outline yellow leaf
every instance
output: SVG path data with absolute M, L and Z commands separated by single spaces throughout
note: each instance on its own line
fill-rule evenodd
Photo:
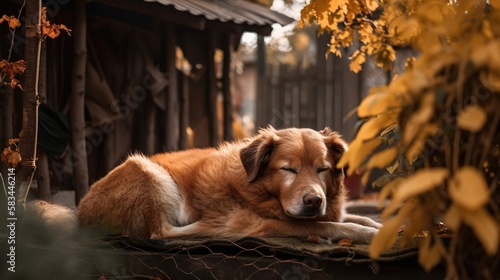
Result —
M 392 148 L 387 148 L 371 156 L 366 165 L 366 168 L 370 169 L 373 168 L 382 168 L 386 167 L 389 163 L 393 162 L 399 151 L 397 147 L 390 147 Z
M 500 1 L 496 0 L 490 0 L 490 4 L 493 8 L 495 10 L 500 10 Z
M 498 51 L 500 48 L 500 42 L 497 40 L 491 40 L 481 45 L 473 44 L 474 48 L 471 56 L 471 60 L 475 63 L 477 68 L 485 66 L 491 71 L 498 73 L 500 72 L 500 54 Z M 479 36 L 483 39 L 485 37 Z
M 362 70 L 362 66 L 361 66 L 366 60 L 366 54 L 357 50 L 356 50 L 353 55 L 349 58 L 351 61 L 349 65 L 351 71 L 355 73 L 357 73 L 361 71 Z
M 451 229 L 451 230 L 456 231 L 458 230 L 462 220 L 462 215 L 459 206 L 453 203 L 448 209 L 445 213 L 443 218 L 444 220 L 445 225 Z
M 499 231 L 500 229 L 498 223 L 483 207 L 473 212 L 467 211 L 463 211 L 464 215 L 464 222 L 470 226 L 488 254 L 493 256 L 497 252 L 499 244 Z
M 345 28 L 344 31 L 340 32 L 338 36 L 340 42 L 343 47 L 347 47 L 353 44 L 354 35 L 354 31 L 350 28 Z
M 376 0 L 365 0 L 366 5 L 369 10 L 372 11 L 374 11 L 378 8 L 379 4 L 378 6 L 378 1 Z
M 389 196 L 393 194 L 395 188 L 403 179 L 399 177 L 397 178 L 396 178 L 392 181 L 384 186 L 380 192 L 379 195 L 379 202 L 377 206 L 380 210 L 385 204 L 386 200 Z
M 375 137 L 380 135 L 381 132 L 389 126 L 397 122 L 397 114 L 393 113 L 389 113 L 381 115 L 372 118 L 362 125 L 356 137 L 362 139 L 362 140 L 367 139 L 371 139 Z
M 399 230 L 403 223 L 415 206 L 412 202 L 407 202 L 401 209 L 395 217 L 383 223 L 383 226 L 378 233 L 372 240 L 369 247 L 369 253 L 370 257 L 374 259 L 378 258 L 383 251 L 390 249 L 397 239 Z
M 392 64 L 395 61 L 396 57 L 396 53 L 393 47 L 389 45 L 384 45 L 386 46 L 382 48 L 377 52 L 376 53 L 375 58 L 376 64 L 377 66 L 382 68 L 385 70 L 391 70 Z
M 382 113 L 387 111 L 387 110 L 391 105 L 393 103 L 394 97 L 390 91 L 389 93 L 387 86 L 378 86 L 371 88 L 366 98 L 364 98 L 358 107 L 358 116 L 361 118 L 365 118 L 375 116 Z
M 496 92 L 500 92 L 500 70 L 499 72 L 491 71 L 487 71 L 485 70 L 481 72 L 480 77 L 481 82 L 488 88 Z
M 321 29 L 325 29 L 330 25 L 329 22 L 329 12 L 327 11 L 323 11 L 325 12 L 320 13 L 317 18 L 317 22 Z
M 441 258 L 440 245 L 439 241 L 435 240 L 431 245 L 431 238 L 427 236 L 420 245 L 419 250 L 419 263 L 422 265 L 426 272 L 428 272 L 440 262 Z
M 393 198 L 388 206 L 384 210 L 381 214 L 381 217 L 384 219 L 396 211 L 400 204 L 406 200 L 412 197 L 419 195 L 432 189 L 441 184 L 448 177 L 449 173 L 448 169 L 444 168 L 434 168 L 430 169 L 423 169 L 416 172 L 412 175 L 403 180 L 399 186 L 394 193 Z
M 390 23 L 389 27 L 389 31 L 392 36 L 391 37 L 392 41 L 397 44 L 405 44 L 410 43 L 413 38 L 419 33 L 419 22 L 413 17 L 401 16 L 396 18 Z
M 413 57 L 408 57 L 405 63 L 405 70 L 407 71 L 413 69 L 414 64 L 416 60 L 416 58 L 412 56 Z
M 449 174 L 448 169 L 444 168 L 433 168 L 431 169 L 427 169 L 419 170 L 409 177 L 402 182 L 395 195 L 395 200 L 402 202 L 403 201 L 413 196 L 418 195 L 430 190 L 439 185 L 447 178 Z
M 347 1 L 345 4 L 347 8 L 347 12 L 348 11 L 346 15 L 347 20 L 350 22 L 354 21 L 355 18 L 357 14 L 361 14 L 362 12 L 361 7 L 359 2 L 355 1 Z
M 423 20 L 427 22 L 436 26 L 444 24 L 444 21 L 449 14 L 453 13 L 453 8 L 449 7 L 446 2 L 440 1 L 425 1 L 418 7 L 417 12 L 417 16 Z
M 417 234 L 424 230 L 429 228 L 429 223 L 428 223 L 430 216 L 425 210 L 425 209 L 422 205 L 418 205 L 412 212 L 410 216 L 410 220 L 408 224 L 404 228 L 403 234 L 399 243 L 399 247 L 402 248 L 406 246 L 409 242 L 413 241 Z
M 481 130 L 485 123 L 487 119 L 487 115 L 483 108 L 477 105 L 469 105 L 460 111 L 457 118 L 457 125 L 461 128 L 473 132 L 477 132 Z
M 337 165 L 339 168 L 349 164 L 347 172 L 348 175 L 352 175 L 354 171 L 356 171 L 363 160 L 365 160 L 368 155 L 380 144 L 381 140 L 378 138 L 370 140 L 364 140 L 356 138 L 350 146 L 349 150 L 345 152 Z
M 466 166 L 459 169 L 449 181 L 449 193 L 452 200 L 457 204 L 469 210 L 476 210 L 485 205 L 488 201 L 490 196 L 487 183 L 482 172 L 475 168 L 470 166 Z
M 391 113 L 398 113 L 407 102 L 409 99 L 407 98 L 408 94 L 408 88 L 406 80 L 410 83 L 410 79 L 398 79 L 390 83 L 390 87 L 382 86 L 372 88 L 366 98 L 364 98 L 358 107 L 358 116 L 361 118 L 373 117 L 374 116 Z M 397 123 L 398 116 L 395 114 L 393 123 Z

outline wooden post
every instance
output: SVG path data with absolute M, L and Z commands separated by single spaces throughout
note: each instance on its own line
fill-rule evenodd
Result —
M 181 78 L 182 80 L 182 85 L 180 103 L 181 112 L 180 113 L 180 126 L 179 147 L 182 151 L 188 148 L 188 140 L 187 129 L 189 126 L 189 77 L 183 74 Z
M 208 36 L 207 68 L 208 92 L 208 118 L 209 124 L 210 146 L 216 146 L 219 142 L 218 124 L 217 111 L 217 86 L 215 66 L 214 56 L 215 52 L 215 33 L 213 29 L 209 29 Z
M 7 141 L 13 137 L 13 131 L 14 131 L 13 127 L 14 101 L 13 90 L 7 86 L 3 86 L 0 94 L 2 94 L 3 101 L 2 108 L 2 121 L 1 125 L 2 129 L 1 134 L 2 132 L 2 150 L 7 145 Z
M 24 79 L 22 83 L 24 88 L 23 97 L 23 117 L 22 130 L 20 134 L 20 151 L 22 160 L 21 165 L 16 174 L 17 184 L 16 195 L 18 206 L 20 206 L 19 211 L 21 221 L 24 214 L 24 208 L 27 196 L 29 192 L 36 167 L 37 143 L 38 117 L 38 106 L 39 102 L 38 91 L 39 60 L 41 49 L 41 26 L 40 22 L 41 14 L 41 0 L 28 0 L 26 3 L 26 34 L 25 59 L 27 67 L 24 75 Z
M 149 91 L 145 101 L 144 107 L 145 109 L 143 113 L 145 122 L 144 126 L 144 136 L 143 134 L 144 140 L 143 145 L 141 148 L 146 155 L 151 155 L 155 153 L 155 138 L 156 116 L 156 109 L 151 91 Z
M 231 62 L 232 38 L 232 34 L 224 33 L 223 50 L 223 65 L 222 82 L 223 86 L 222 90 L 223 94 L 223 133 L 225 141 L 229 141 L 234 139 L 232 112 L 232 106 L 231 85 L 230 74 L 231 70 L 230 68 Z
M 266 93 L 266 89 L 271 88 L 268 85 L 266 78 L 266 51 L 264 39 L 263 35 L 258 35 L 257 40 L 257 76 L 256 83 L 257 81 L 256 90 L 256 97 L 255 101 L 257 110 L 255 124 L 256 122 L 256 127 L 262 126 L 266 126 L 269 121 L 267 114 L 270 112 L 266 112 L 265 108 L 265 104 L 271 103 L 266 101 L 269 97 L 270 90 Z
M 86 43 L 86 0 L 76 0 L 75 5 L 75 25 L 73 29 L 74 47 L 74 58 L 71 84 L 70 107 L 70 112 L 72 135 L 71 145 L 73 153 L 73 168 L 75 183 L 75 204 L 78 206 L 79 202 L 88 191 L 89 185 L 87 160 L 86 147 L 84 109 L 85 85 L 86 61 L 87 52 Z
M 179 112 L 178 89 L 178 78 L 176 66 L 176 48 L 177 43 L 175 26 L 171 23 L 166 23 L 165 26 L 164 40 L 166 40 L 166 64 L 167 68 L 169 85 L 166 93 L 165 104 L 165 151 L 174 151 L 178 150 L 179 128 Z
M 37 178 L 38 195 L 39 199 L 47 201 L 51 201 L 52 199 L 51 194 L 48 156 L 44 149 L 40 148 L 38 151 Z M 47 53 L 47 48 L 46 43 L 42 42 L 42 49 L 40 59 L 39 84 L 38 82 L 40 100 L 42 103 L 46 103 L 47 95 L 46 79 Z

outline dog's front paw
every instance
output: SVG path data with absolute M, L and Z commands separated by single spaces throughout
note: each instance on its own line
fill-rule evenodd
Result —
M 378 229 L 382 228 L 383 225 L 382 224 L 375 221 L 371 221 L 373 222 L 369 224 L 371 225 L 368 225 L 368 226 L 373 228 Z
M 360 231 L 359 241 L 362 243 L 366 243 L 366 244 L 370 243 L 373 238 L 379 231 L 379 229 L 374 227 L 368 226 L 363 226 L 363 230 Z M 381 225 L 380 226 L 381 228 Z

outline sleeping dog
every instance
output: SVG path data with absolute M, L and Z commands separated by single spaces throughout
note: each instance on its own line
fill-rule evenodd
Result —
M 347 214 L 344 210 L 346 195 L 343 183 L 344 173 L 336 165 L 347 146 L 338 134 L 327 128 L 321 131 L 293 128 L 277 130 L 270 127 L 262 130 L 253 138 L 222 144 L 217 148 L 199 149 L 159 154 L 149 157 L 135 154 L 94 184 L 78 206 L 80 223 L 87 227 L 105 226 L 116 233 L 158 239 L 188 236 L 219 237 L 293 237 L 306 238 L 312 235 L 334 240 L 347 238 L 357 242 L 368 243 L 382 225 L 368 218 Z

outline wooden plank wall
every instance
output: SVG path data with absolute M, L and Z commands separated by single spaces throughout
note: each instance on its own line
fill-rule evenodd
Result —
M 357 75 L 349 71 L 349 60 L 330 55 L 325 59 L 328 38 L 322 35 L 318 40 L 318 51 L 316 64 L 310 66 L 306 69 L 287 65 L 269 65 L 257 68 L 265 73 L 258 73 L 259 81 L 257 96 L 256 127 L 265 127 L 270 124 L 276 128 L 295 127 L 305 127 L 319 130 L 327 126 L 341 133 L 346 140 L 351 140 L 354 135 L 354 129 L 357 119 L 355 115 L 345 120 L 346 116 L 358 105 L 365 93 L 361 91 L 362 75 Z

